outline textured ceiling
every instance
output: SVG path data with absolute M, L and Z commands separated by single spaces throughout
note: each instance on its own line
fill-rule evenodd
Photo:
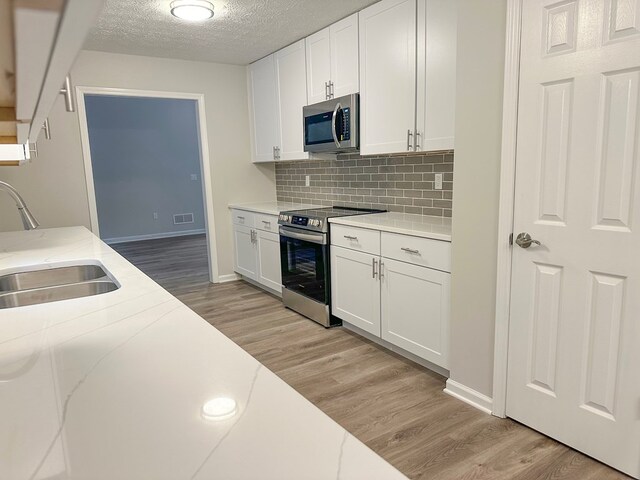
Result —
M 203 23 L 189 23 L 174 17 L 169 13 L 170 0 L 107 0 L 96 25 L 90 33 L 85 45 L 85 49 L 121 53 L 245 65 L 312 33 L 377 1 L 373 0 L 226 0 L 222 3 L 216 0 L 211 1 L 215 7 L 215 15 L 213 19 Z

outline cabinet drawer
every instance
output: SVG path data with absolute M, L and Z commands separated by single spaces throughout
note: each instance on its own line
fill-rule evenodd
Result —
M 380 231 L 372 230 L 349 226 L 332 224 L 331 227 L 331 244 L 358 251 L 369 253 L 375 255 L 380 255 Z
M 402 261 L 447 272 L 451 272 L 451 246 L 450 242 L 436 240 L 406 235 L 382 232 L 381 243 L 381 255 L 384 257 Z
M 257 214 L 257 212 L 254 216 L 254 226 L 256 229 L 274 233 L 278 233 L 278 217 L 274 215 L 262 214 Z
M 254 227 L 254 213 L 241 210 L 232 210 L 233 224 L 237 225 L 241 225 L 249 227 Z

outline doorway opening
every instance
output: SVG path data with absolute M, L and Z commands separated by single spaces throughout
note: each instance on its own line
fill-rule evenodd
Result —
M 79 112 L 92 231 L 113 248 L 166 288 L 188 287 L 218 280 L 213 231 L 213 210 L 204 119 L 203 96 L 78 87 Z

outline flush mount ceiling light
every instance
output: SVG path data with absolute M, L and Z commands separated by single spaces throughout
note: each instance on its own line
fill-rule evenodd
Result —
M 178 18 L 194 22 L 207 20 L 214 16 L 214 7 L 212 3 L 204 0 L 175 0 L 170 5 L 172 15 Z

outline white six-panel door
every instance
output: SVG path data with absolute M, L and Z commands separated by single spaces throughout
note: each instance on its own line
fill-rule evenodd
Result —
M 568 0 L 562 1 L 524 0 L 523 7 L 514 233 L 527 232 L 542 245 L 528 248 L 513 247 L 513 265 L 507 398 L 507 415 L 631 475 L 640 477 L 640 42 L 640 0 Z

